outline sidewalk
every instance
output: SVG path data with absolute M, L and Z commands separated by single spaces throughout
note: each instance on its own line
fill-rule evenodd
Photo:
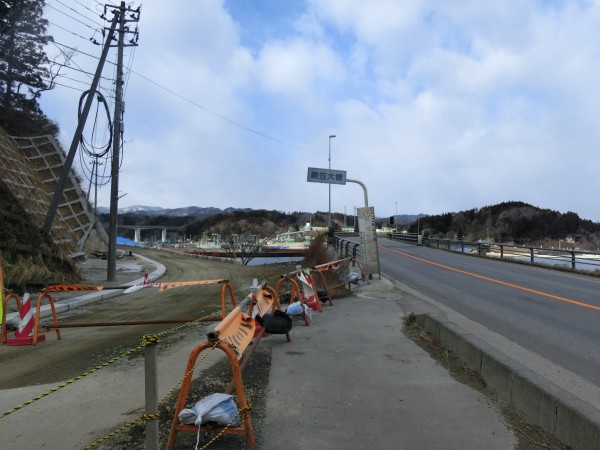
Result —
M 268 450 L 325 448 L 332 449 L 513 449 L 516 444 L 515 435 L 501 422 L 499 411 L 480 393 L 456 381 L 422 349 L 403 334 L 403 313 L 398 303 L 399 293 L 387 279 L 375 279 L 353 290 L 357 296 L 333 300 L 334 306 L 325 305 L 322 313 L 313 312 L 313 324 L 309 327 L 295 320 L 290 343 L 280 339 L 266 339 L 260 344 L 272 347 L 272 361 L 267 394 L 266 414 L 257 448 Z

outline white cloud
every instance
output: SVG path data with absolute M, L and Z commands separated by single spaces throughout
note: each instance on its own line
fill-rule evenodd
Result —
M 600 44 L 596 38 L 600 23 L 600 4 L 590 2 L 408 1 L 313 0 L 287 8 L 260 1 L 246 4 L 176 0 L 168 5 L 153 1 L 143 5 L 140 26 L 140 47 L 136 48 L 133 69 L 177 94 L 170 93 L 132 73 L 126 92 L 125 157 L 121 179 L 124 205 L 146 203 L 168 207 L 192 205 L 314 211 L 327 209 L 327 186 L 306 182 L 306 167 L 327 167 L 328 137 L 332 133 L 332 166 L 365 183 L 377 215 L 390 216 L 397 201 L 399 212 L 442 213 L 510 200 L 521 200 L 561 211 L 573 210 L 586 218 L 600 220 L 600 211 L 587 193 L 600 189 L 596 168 L 600 164 L 598 116 Z M 43 107 L 61 125 L 68 143 L 73 130 L 79 93 L 60 88 L 44 96 Z M 335 211 L 351 210 L 363 202 L 362 189 L 355 185 L 332 187 L 332 206 Z M 68 34 L 62 33 L 60 40 L 99 54 Z M 101 194 L 106 204 L 107 190 Z

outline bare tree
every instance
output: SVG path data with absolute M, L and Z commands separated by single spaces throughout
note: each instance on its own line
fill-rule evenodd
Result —
M 222 250 L 233 260 L 239 259 L 245 266 L 260 254 L 264 245 L 275 235 L 273 227 L 254 225 L 242 220 L 238 222 L 225 222 L 220 224 L 209 232 L 212 234 L 219 234 L 219 240 Z
M 239 259 L 243 265 L 247 265 L 252 260 L 257 257 L 261 253 L 263 245 L 265 245 L 269 239 L 268 237 L 261 237 L 258 235 L 246 232 L 241 234 L 237 234 L 221 235 L 221 248 L 234 260 Z

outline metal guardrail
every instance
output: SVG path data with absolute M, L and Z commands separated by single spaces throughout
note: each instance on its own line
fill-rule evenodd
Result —
M 429 247 L 462 253 L 476 254 L 482 256 L 526 262 L 539 265 L 569 268 L 573 270 L 594 271 L 600 271 L 600 253 L 596 253 L 576 250 L 552 249 L 533 246 L 525 246 L 503 243 L 474 242 L 468 241 L 427 238 L 423 237 L 421 245 Z M 414 233 L 390 233 L 387 238 L 411 244 L 418 245 L 419 236 Z
M 347 257 L 351 257 L 358 260 L 363 260 L 363 254 L 362 249 L 360 243 L 355 242 L 346 238 L 351 237 L 357 237 L 359 233 L 336 233 L 333 237 L 332 245 L 334 246 L 336 251 L 338 255 L 344 258 Z

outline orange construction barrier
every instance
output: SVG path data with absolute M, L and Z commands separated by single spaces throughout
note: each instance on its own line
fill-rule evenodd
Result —
M 50 285 L 43 292 L 47 293 L 56 292 L 79 291 L 98 291 L 116 289 L 124 289 L 125 293 L 132 292 L 138 289 L 143 289 L 153 287 L 158 287 L 160 292 L 172 288 L 189 286 L 204 285 L 221 284 L 221 316 L 213 320 L 223 320 L 226 316 L 226 292 L 229 292 L 229 296 L 233 307 L 237 306 L 233 290 L 227 279 L 215 279 L 213 280 L 199 280 L 161 283 L 147 283 L 145 280 L 143 284 L 132 286 L 98 286 L 90 285 L 64 284 Z
M 178 432 L 209 433 L 217 433 L 239 435 L 246 435 L 249 450 L 255 449 L 255 441 L 252 423 L 249 411 L 250 407 L 245 394 L 242 376 L 242 371 L 264 332 L 264 328 L 255 338 L 256 321 L 252 316 L 258 314 L 262 315 L 270 311 L 273 312 L 280 307 L 275 290 L 263 284 L 248 297 L 249 306 L 247 314 L 242 311 L 242 305 L 235 307 L 233 311 L 208 334 L 208 340 L 195 347 L 190 354 L 174 414 L 166 449 L 173 449 Z M 238 409 L 241 420 L 240 426 L 224 426 L 210 427 L 202 425 L 198 426 L 179 423 L 179 413 L 185 408 L 192 378 L 197 359 L 202 351 L 216 348 L 226 353 L 232 372 L 233 378 L 227 390 L 228 394 L 235 391 L 237 397 Z M 248 351 L 241 363 L 239 361 L 247 347 Z M 289 342 L 289 333 L 285 333 Z
M 290 272 L 290 273 L 281 275 L 281 277 L 276 284 L 275 290 L 278 297 L 284 283 L 289 283 L 290 287 L 290 293 L 289 304 L 293 303 L 295 298 L 301 303 L 302 307 L 302 315 L 305 325 L 309 326 L 311 323 L 311 318 L 309 318 L 304 309 L 305 301 L 297 281 L 296 272 Z
M 177 435 L 180 432 L 196 432 L 217 433 L 222 432 L 225 434 L 246 435 L 248 442 L 248 447 L 253 450 L 255 449 L 255 441 L 250 414 L 248 413 L 249 405 L 245 394 L 242 377 L 237 355 L 229 344 L 220 340 L 214 341 L 207 341 L 195 347 L 192 351 L 189 357 L 180 393 L 174 414 L 166 449 L 170 450 L 174 448 Z M 200 353 L 209 348 L 217 348 L 225 353 L 229 361 L 232 371 L 237 399 L 238 407 L 241 418 L 241 425 L 237 427 L 212 427 L 189 425 L 179 423 L 179 414 L 185 407 L 186 402 L 196 361 Z
M 31 306 L 30 301 L 22 302 L 18 295 L 12 294 L 6 297 L 3 310 L 2 331 L 1 339 L 3 343 L 10 345 L 35 345 L 39 342 L 45 340 L 45 335 L 39 333 L 39 320 L 42 300 L 47 297 L 50 304 L 58 341 L 61 339 L 57 316 L 53 299 L 50 294 L 46 292 L 42 292 L 38 297 L 36 304 L 36 314 L 32 315 L 30 310 Z M 7 338 L 5 315 L 8 302 L 6 302 L 13 297 L 16 300 L 22 322 L 24 319 L 27 323 L 20 323 L 19 328 L 14 339 Z M 29 336 L 32 330 L 34 335 Z
M 276 310 L 282 311 L 278 298 L 276 290 L 269 286 L 263 283 L 261 292 L 254 292 L 249 295 L 251 301 L 249 306 L 248 313 L 253 318 L 257 315 L 261 316 L 261 317 L 268 313 L 274 314 Z M 261 323 L 256 323 L 254 337 L 256 338 L 261 331 L 264 338 L 265 337 L 271 335 L 262 330 Z M 291 341 L 290 333 L 286 333 L 287 340 Z
M 330 270 L 335 270 L 344 269 L 346 279 L 350 273 L 354 271 L 353 269 L 358 268 L 360 272 L 360 279 L 368 284 L 369 282 L 362 269 L 362 268 L 357 260 L 353 258 L 345 258 L 343 259 L 334 261 L 315 266 L 313 268 L 319 275 L 331 305 L 332 294 L 323 274 Z M 352 282 L 346 280 L 331 287 L 331 289 L 348 284 L 350 290 Z
M 228 279 L 216 279 L 214 280 L 201 280 L 191 281 L 175 282 L 159 283 L 156 285 L 160 287 L 159 293 L 167 289 L 186 286 L 199 285 L 222 284 L 221 291 L 221 318 L 216 320 L 224 320 L 226 316 L 226 300 L 225 302 L 226 291 L 229 292 L 229 296 L 233 307 L 237 305 L 232 286 L 230 284 Z
M 19 309 L 19 313 L 20 319 L 18 327 L 15 333 L 15 337 L 11 339 L 7 339 L 7 345 L 32 345 L 33 341 L 33 332 L 35 320 L 34 316 L 31 310 L 31 303 L 29 293 L 25 293 L 22 299 Z M 38 342 L 45 340 L 45 335 L 41 335 L 36 338 Z

